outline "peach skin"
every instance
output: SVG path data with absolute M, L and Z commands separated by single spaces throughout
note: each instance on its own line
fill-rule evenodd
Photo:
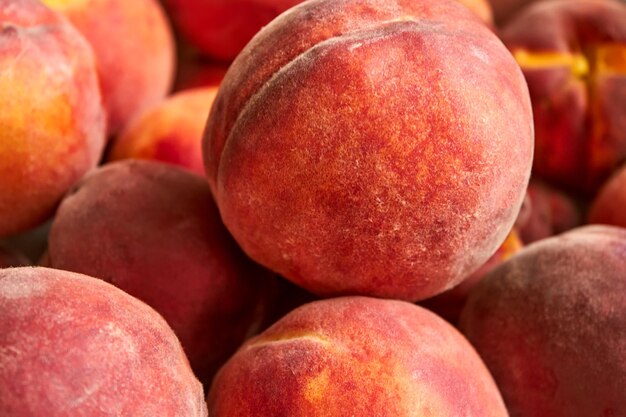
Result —
M 224 222 L 249 257 L 317 295 L 329 296 L 358 294 L 415 301 L 427 298 L 453 287 L 487 261 L 505 239 L 517 216 L 529 179 L 533 153 L 532 114 L 527 88 L 518 65 L 497 37 L 470 10 L 455 1 L 359 0 L 314 0 L 298 5 L 266 26 L 240 54 L 226 74 L 212 108 L 204 138 L 204 160 L 210 184 Z
M 626 212 L 624 209 L 626 206 L 626 165 L 624 165 L 604 184 L 600 191 L 591 204 L 588 215 L 588 223 L 612 225 L 626 228 Z
M 110 151 L 108 159 L 112 161 L 132 158 L 137 159 L 148 159 L 173 164 L 187 169 L 201 176 L 205 175 L 201 146 L 203 133 L 210 107 L 217 93 L 217 87 L 208 87 L 182 91 L 168 98 L 164 101 L 148 110 L 132 121 L 116 139 Z
M 173 83 L 175 58 L 175 47 L 170 27 L 166 17 L 158 0 L 42 0 L 43 3 L 65 15 L 85 37 L 93 47 L 98 64 L 100 80 L 103 96 L 108 115 L 108 135 L 115 135 L 131 120 L 139 114 L 165 97 Z
M 101 156 L 105 140 L 105 114 L 100 95 L 93 53 L 86 41 L 67 21 L 35 0 L 0 0 L 0 208 L 0 236 L 13 235 L 33 228 L 47 220 L 66 191 L 90 169 L 96 166 Z
M 161 317 L 145 304 L 107 283 L 84 275 L 39 267 L 35 268 L 15 268 L 0 270 L 0 415 L 20 417 L 108 417 L 131 416 L 172 417 L 208 417 L 202 387 L 194 376 L 176 336 Z
M 588 196 L 593 195 L 610 174 L 626 159 L 626 4 L 612 0 L 585 0 L 577 1 L 556 0 L 536 3 L 525 9 L 502 30 L 501 37 L 516 58 L 523 70 L 529 86 L 535 118 L 536 148 L 533 173 L 544 180 L 573 192 Z
M 626 416 L 626 256 L 626 229 L 606 226 L 588 226 L 534 243 L 487 275 L 471 293 L 461 316 L 460 327 L 490 369 L 503 396 L 511 417 L 557 417 Z
M 498 390 L 486 368 L 472 347 L 456 329 L 426 309 L 401 301 L 356 297 L 345 297 L 309 303 L 291 312 L 263 333 L 245 343 L 220 371 L 214 380 L 208 398 L 211 417 L 273 417 L 278 416 L 301 417 L 345 417 L 362 416 L 395 417 L 423 416 L 438 417 L 462 416 L 509 417 Z

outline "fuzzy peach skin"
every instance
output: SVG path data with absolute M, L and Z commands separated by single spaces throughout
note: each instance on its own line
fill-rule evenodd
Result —
M 454 286 L 479 267 L 495 252 L 510 230 L 522 202 L 530 172 L 533 148 L 531 107 L 525 82 L 517 64 L 495 35 L 466 8 L 454 1 L 354 0 L 312 0 L 291 9 L 263 29 L 232 64 L 221 86 L 210 114 L 203 145 L 207 174 L 224 222 L 243 249 L 258 262 L 320 296 L 359 294 L 415 301 L 427 298 Z
M 581 194 L 593 195 L 606 178 L 626 159 L 626 4 L 612 0 L 556 0 L 536 3 L 526 9 L 501 30 L 501 37 L 516 58 L 523 70 L 529 86 L 535 118 L 536 148 L 533 173 L 551 183 Z
M 50 267 L 87 274 L 109 282 L 150 305 L 165 318 L 179 338 L 196 374 L 203 383 L 209 383 L 215 371 L 260 324 L 265 306 L 265 293 L 270 282 L 266 272 L 247 259 L 229 235 L 221 222 L 208 186 L 203 178 L 170 165 L 154 162 L 129 160 L 106 165 L 85 178 L 61 204 L 50 231 L 47 262 Z
M 26 417 L 103 417 L 112 416 L 191 417 L 207 417 L 202 386 L 193 375 L 179 342 L 164 320 L 153 310 L 143 303 L 110 285 L 88 276 L 44 268 L 13 268 L 0 271 L 0 415 Z
M 172 96 L 146 111 L 130 123 L 116 139 L 110 151 L 109 156 L 110 161 L 126 159 L 148 159 L 173 164 L 187 169 L 201 176 L 205 177 L 201 142 L 210 107 L 217 93 L 217 87 L 207 87 L 183 91 Z
M 29 260 L 22 254 L 15 250 L 5 245 L 0 242 L 0 269 L 5 268 L 13 267 L 26 266 L 31 264 Z
M 550 186 L 537 179 L 531 179 L 528 189 L 528 194 L 530 201 L 530 210 L 529 215 L 524 224 L 518 228 L 520 236 L 523 242 L 527 244 L 568 231 L 582 224 L 582 218 L 581 209 L 578 202 L 566 193 L 556 188 Z
M 625 165 L 613 175 L 602 188 L 591 204 L 588 215 L 588 223 L 612 225 L 626 228 L 626 213 L 624 209 L 626 206 L 626 165 Z
M 158 0 L 42 0 L 43 3 L 65 15 L 78 29 L 92 45 L 98 63 L 100 80 L 104 99 L 108 114 L 108 134 L 114 135 L 136 116 L 165 97 L 173 83 L 175 62 L 175 47 L 170 26 Z
M 503 243 L 489 260 L 457 286 L 447 291 L 432 298 L 422 301 L 420 305 L 434 312 L 438 315 L 454 325 L 458 324 L 459 318 L 462 310 L 472 289 L 491 271 L 523 249 L 523 244 L 516 230 L 512 230 Z
M 423 416 L 440 417 L 461 416 L 508 417 L 499 393 L 489 373 L 474 350 L 458 331 L 429 311 L 406 302 L 359 297 L 346 297 L 311 303 L 294 310 L 262 334 L 244 344 L 219 372 L 214 381 L 208 399 L 210 415 L 214 417 L 254 416 L 259 417 L 287 416 L 292 417 L 341 417 L 364 416 L 393 417 Z
M 626 229 L 605 226 L 589 226 L 533 244 L 488 275 L 471 293 L 461 317 L 461 328 L 489 367 L 502 393 L 511 417 L 563 417 L 626 416 L 626 270 Z
M 35 0 L 0 0 L 0 236 L 12 235 L 33 228 L 48 218 L 63 195 L 85 172 L 96 165 L 102 153 L 105 137 L 105 115 L 101 101 L 93 55 L 89 45 L 70 24 Z

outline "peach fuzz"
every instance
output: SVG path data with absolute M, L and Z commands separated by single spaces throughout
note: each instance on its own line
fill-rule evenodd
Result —
M 93 54 L 89 46 L 78 32 L 60 16 L 34 0 L 0 0 L 0 109 L 0 230 L 0 237 L 16 234 L 37 226 L 48 218 L 63 195 L 85 172 L 96 165 L 102 153 L 105 137 L 105 115 L 100 96 Z
M 626 206 L 626 164 L 621 169 L 616 172 L 606 183 L 602 188 L 591 204 L 588 215 L 588 222 L 594 224 L 601 224 L 612 225 L 626 228 L 626 213 L 624 209 Z
M 51 267 L 90 275 L 104 280 L 147 303 L 162 315 L 180 339 L 194 371 L 202 383 L 209 383 L 215 371 L 263 321 L 269 287 L 272 283 L 268 273 L 246 258 L 224 228 L 205 179 L 173 166 L 155 162 L 130 160 L 108 164 L 84 178 L 63 201 L 59 208 L 50 232 L 47 263 Z
M 576 200 L 566 193 L 556 188 L 550 186 L 539 180 L 531 179 L 528 189 L 528 195 L 530 202 L 530 207 L 529 214 L 524 224 L 518 228 L 520 236 L 523 242 L 527 244 L 568 231 L 582 224 L 582 219 L 581 208 Z
M 579 1 L 556 0 L 532 4 L 502 29 L 501 37 L 524 71 L 530 91 L 535 118 L 536 146 L 533 174 L 550 183 L 576 193 L 588 196 L 593 195 L 610 174 L 626 159 L 626 4 L 613 0 L 583 0 Z
M 98 64 L 100 80 L 104 100 L 108 113 L 108 134 L 114 135 L 136 116 L 165 97 L 171 87 L 174 75 L 175 55 L 175 47 L 171 30 L 168 21 L 158 0 L 42 0 L 43 3 L 65 15 L 85 37 L 93 48 Z
M 506 239 L 490 259 L 477 270 L 465 279 L 457 286 L 447 291 L 432 298 L 422 301 L 420 305 L 434 312 L 438 315 L 454 325 L 458 324 L 459 318 L 462 310 L 472 289 L 491 271 L 523 249 L 523 244 L 516 230 L 512 230 L 509 234 Z
M 496 251 L 510 230 L 522 202 L 529 177 L 533 150 L 531 109 L 528 92 L 519 67 L 497 37 L 466 8 L 454 1 L 354 0 L 312 0 L 291 9 L 263 29 L 232 64 L 221 85 L 210 114 L 203 145 L 208 178 L 226 226 L 250 257 L 311 292 L 324 296 L 359 294 L 418 301 L 449 289 L 479 267 Z
M 148 306 L 110 285 L 87 276 L 44 268 L 13 268 L 0 270 L 0 386 L 0 415 L 25 417 L 48 416 L 62 417 L 71 416 L 105 417 L 110 416 L 207 417 L 202 386 L 194 377 L 178 340 L 162 318 Z
M 346 297 L 310 303 L 293 311 L 263 333 L 244 344 L 219 372 L 214 381 L 208 397 L 210 415 L 216 417 L 247 416 L 265 417 L 284 416 L 338 417 L 359 416 L 402 417 L 427 415 L 432 417 L 459 416 L 508 417 L 499 393 L 489 373 L 475 351 L 458 331 L 429 311 L 405 302 L 358 297 Z
M 626 303 L 626 229 L 605 226 L 589 226 L 535 243 L 492 272 L 472 291 L 461 317 L 461 328 L 490 369 L 501 391 L 511 417 L 540 416 L 563 417 L 614 416 L 626 415 Z
M 137 159 L 146 159 L 173 164 L 190 170 L 201 176 L 205 175 L 202 153 L 202 137 L 210 107 L 217 93 L 217 87 L 209 87 L 183 91 L 172 96 L 148 110 L 132 121 L 116 139 L 110 151 L 108 159 L 112 161 L 132 158 Z

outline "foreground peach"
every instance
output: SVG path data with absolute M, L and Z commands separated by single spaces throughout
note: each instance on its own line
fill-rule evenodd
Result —
M 320 296 L 359 294 L 413 300 L 428 298 L 457 284 L 489 258 L 506 238 L 522 202 L 530 171 L 533 148 L 531 109 L 527 89 L 518 65 L 494 34 L 464 7 L 453 1 L 430 0 L 417 3 L 391 0 L 313 0 L 295 7 L 264 28 L 232 64 L 218 92 L 205 133 L 204 154 L 209 180 L 225 224 L 243 249 L 256 261 Z
M 499 393 L 489 373 L 471 346 L 453 327 L 425 309 L 405 302 L 358 297 L 347 297 L 311 303 L 296 309 L 260 335 L 244 344 L 219 372 L 214 381 L 208 398 L 210 415 L 214 417 L 249 416 L 263 417 L 286 416 L 331 416 L 335 417 L 368 416 L 389 416 L 398 417 L 421 416 L 442 417 L 457 416 L 506 417 L 507 413 Z
M 203 133 L 210 107 L 217 93 L 217 87 L 209 87 L 183 91 L 167 99 L 143 113 L 129 124 L 114 142 L 109 155 L 109 160 L 133 159 L 146 159 L 169 163 L 191 170 L 201 176 L 205 176 L 201 145 Z
M 5 268 L 14 267 L 25 266 L 30 264 L 29 260 L 22 254 L 13 249 L 6 246 L 0 243 L 0 269 Z
M 590 207 L 588 215 L 588 222 L 595 224 L 602 224 L 618 226 L 626 228 L 626 212 L 624 209 L 626 206 L 626 164 L 611 177 L 603 187 L 595 198 Z
M 163 319 L 148 306 L 110 285 L 87 276 L 44 268 L 14 268 L 0 270 L 0 382 L 0 414 L 6 416 L 34 417 L 39 416 L 87 416 L 92 417 L 123 416 L 184 417 L 207 417 L 201 384 L 195 379 L 178 341 Z
M 512 230 L 503 243 L 489 260 L 457 286 L 447 291 L 432 298 L 423 301 L 419 304 L 434 312 L 451 323 L 455 325 L 457 324 L 462 310 L 472 289 L 491 271 L 517 253 L 523 248 L 523 244 L 516 230 Z
M 614 227 L 595 226 L 582 228 L 534 244 L 487 276 L 471 294 L 461 317 L 461 327 L 492 372 L 512 417 L 540 416 L 563 417 L 626 416 L 626 358 L 624 352 L 626 334 L 626 230 Z
M 0 120 L 0 236 L 15 234 L 37 226 L 48 218 L 63 195 L 85 172 L 96 165 L 104 148 L 105 116 L 101 101 L 93 55 L 87 43 L 70 24 L 35 0 L 0 0 Z
M 208 383 L 216 370 L 256 328 L 262 319 L 266 293 L 269 283 L 266 273 L 246 258 L 229 236 L 221 222 L 207 184 L 203 178 L 169 165 L 146 161 L 124 161 L 107 165 L 87 176 L 60 205 L 50 232 L 47 264 L 52 267 L 91 275 L 111 283 L 155 308 L 169 323 L 181 341 L 193 369 L 202 382 Z
M 528 82 L 535 116 L 536 148 L 533 173 L 549 182 L 581 194 L 593 195 L 606 178 L 626 159 L 626 4 L 613 0 L 587 0 L 575 1 L 559 0 L 532 4 L 501 30 L 502 38 L 514 55 L 522 68 Z
M 131 120 L 140 113 L 164 98 L 171 86 L 174 74 L 174 45 L 172 32 L 158 0 L 42 0 L 43 3 L 65 15 L 78 29 L 90 43 L 94 50 L 98 64 L 103 96 L 108 113 L 108 132 L 112 135 L 116 134 Z
M 536 179 L 532 179 L 529 184 L 528 191 L 529 202 L 530 208 L 528 217 L 525 221 L 519 228 L 519 234 L 523 242 L 527 244 L 568 231 L 582 224 L 582 220 L 581 209 L 576 201 L 566 193 L 556 188 L 550 186 Z

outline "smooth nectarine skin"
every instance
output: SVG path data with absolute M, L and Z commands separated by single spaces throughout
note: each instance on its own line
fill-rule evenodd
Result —
M 255 260 L 317 295 L 359 294 L 415 300 L 427 298 L 454 286 L 488 259 L 504 240 L 519 210 L 530 173 L 532 154 L 532 120 L 528 95 L 520 69 L 495 35 L 466 8 L 453 1 L 315 0 L 296 6 L 264 28 L 238 57 L 225 76 L 210 114 L 203 144 L 207 174 L 223 220 L 242 248 Z
M 525 9 L 503 28 L 501 37 L 518 61 L 524 72 L 529 86 L 535 118 L 536 148 L 533 171 L 536 176 L 570 191 L 588 196 L 594 195 L 598 188 L 622 162 L 626 161 L 626 4 L 613 0 L 584 0 L 578 1 L 556 0 L 536 3 Z
M 626 228 L 626 164 L 612 176 L 603 186 L 600 191 L 591 204 L 588 215 L 588 222 L 594 224 L 603 224 L 617 226 Z
M 157 417 L 207 417 L 202 386 L 194 377 L 179 342 L 164 320 L 148 306 L 110 285 L 88 276 L 44 268 L 13 268 L 0 270 L 0 416 L 37 417 L 43 416 L 66 417 L 148 416 Z
M 194 371 L 203 383 L 209 383 L 214 372 L 256 328 L 262 319 L 268 278 L 266 272 L 247 259 L 232 240 L 221 222 L 206 181 L 200 177 L 173 166 L 156 162 L 128 160 L 109 164 L 87 176 L 60 205 L 50 232 L 47 263 L 52 267 L 87 274 L 109 282 L 150 305 L 166 319 L 180 339 Z
M 43 3 L 65 15 L 87 39 L 93 48 L 97 60 L 103 96 L 108 114 L 108 133 L 113 136 L 135 117 L 164 98 L 170 89 L 174 77 L 175 47 L 170 27 L 166 17 L 158 0 L 42 0 Z
M 293 311 L 263 333 L 244 344 L 219 372 L 214 381 L 208 398 L 210 414 L 214 417 L 250 416 L 261 417 L 287 416 L 294 417 L 341 417 L 364 416 L 393 417 L 423 416 L 440 417 L 461 416 L 506 417 L 507 413 L 495 384 L 478 355 L 458 331 L 437 316 L 422 308 L 405 302 L 361 297 L 345 297 L 307 304 Z
M 577 417 L 626 415 L 626 270 L 626 230 L 614 227 L 594 226 L 582 228 L 533 244 L 485 277 L 471 293 L 461 317 L 461 328 L 475 347 L 491 371 L 502 393 L 511 417 Z
M 109 153 L 109 160 L 136 159 L 146 159 L 173 164 L 191 171 L 201 176 L 205 176 L 201 142 L 210 107 L 217 93 L 217 87 L 207 87 L 183 91 L 165 100 L 148 110 L 132 121 L 116 139 Z
M 96 165 L 104 148 L 105 128 L 105 114 L 102 105 L 92 51 L 80 34 L 65 20 L 34 0 L 0 0 L 0 236 L 16 234 L 37 226 L 48 218 L 63 195 L 85 172 Z

